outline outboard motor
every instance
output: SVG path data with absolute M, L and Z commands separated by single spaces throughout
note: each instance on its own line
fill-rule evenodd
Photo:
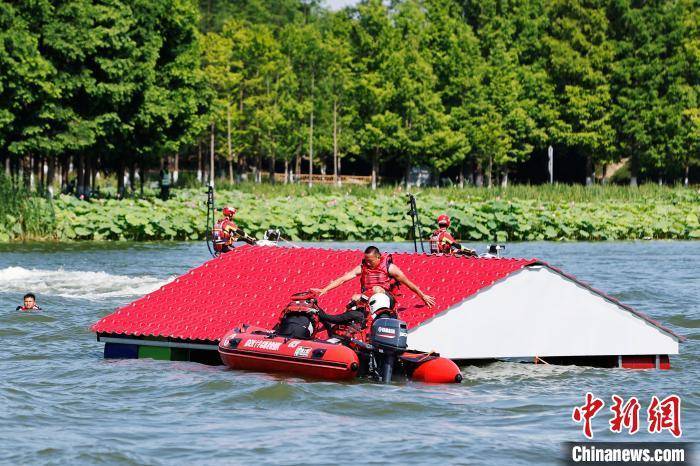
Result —
M 371 343 L 375 350 L 383 356 L 383 370 L 381 376 L 383 383 L 390 383 L 392 377 L 394 364 L 398 356 L 404 352 L 407 348 L 407 324 L 399 319 L 382 317 L 374 321 L 371 332 Z

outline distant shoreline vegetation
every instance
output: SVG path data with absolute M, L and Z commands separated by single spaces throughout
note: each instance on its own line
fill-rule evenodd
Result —
M 417 189 L 423 237 L 428 237 L 438 213 L 446 212 L 452 219 L 452 231 L 463 241 L 503 241 L 562 240 L 587 241 L 646 239 L 700 239 L 700 190 L 646 185 L 638 187 L 591 187 L 555 185 L 551 186 L 515 186 L 505 189 L 468 188 L 464 189 Z M 206 196 L 203 189 L 176 189 L 168 202 L 157 199 L 154 192 L 147 189 L 144 198 L 80 200 L 72 196 L 60 195 L 50 200 L 11 188 L 10 183 L 0 183 L 0 242 L 31 240 L 61 241 L 86 240 L 203 240 L 205 233 Z M 235 221 L 246 231 L 258 237 L 269 227 L 280 228 L 287 239 L 318 241 L 326 240 L 397 241 L 408 240 L 410 223 L 404 190 L 384 188 L 374 191 L 367 188 L 302 187 L 297 185 L 265 185 L 243 184 L 234 189 L 218 190 L 216 198 L 218 207 L 229 204 L 240 209 Z
M 549 156 L 551 147 L 553 180 L 563 183 L 700 183 L 700 11 L 697 0 L 641 1 L 360 0 L 350 7 L 333 12 L 316 0 L 195 1 L 191 0 L 27 1 L 0 2 L 0 168 L 30 186 L 73 185 L 78 192 L 89 193 L 107 176 L 114 176 L 120 188 L 134 189 L 134 181 L 160 171 L 168 161 L 170 171 L 200 172 L 199 184 L 207 184 L 207 174 L 232 180 L 263 178 L 267 172 L 286 178 L 342 175 L 365 176 L 374 187 L 403 179 L 432 178 L 435 183 L 504 185 L 550 181 Z

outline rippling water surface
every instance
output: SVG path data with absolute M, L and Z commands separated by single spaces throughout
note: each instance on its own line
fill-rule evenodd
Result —
M 637 396 L 645 409 L 650 397 L 676 393 L 682 396 L 684 441 L 699 441 L 700 411 L 700 348 L 700 242 L 627 242 L 623 243 L 525 243 L 508 245 L 508 256 L 541 257 L 657 319 L 688 338 L 669 371 L 635 371 L 536 365 L 500 362 L 480 367 L 462 367 L 465 379 L 461 385 L 435 386 L 412 383 L 386 386 L 364 382 L 344 383 L 310 382 L 295 378 L 236 372 L 193 363 L 140 360 L 103 360 L 102 348 L 88 328 L 93 322 L 120 306 L 156 288 L 208 258 L 204 244 L 142 244 L 0 245 L 0 340 L 4 349 L 0 363 L 0 462 L 11 464 L 184 464 L 251 464 L 408 463 L 537 464 L 557 462 L 562 441 L 583 440 L 580 428 L 571 421 L 571 412 L 589 390 L 609 403 L 610 395 Z M 36 292 L 44 311 L 32 315 L 13 311 L 26 291 Z M 608 412 L 594 419 L 595 440 L 627 440 L 629 436 L 607 431 Z M 631 440 L 673 440 L 666 434 L 636 434 Z M 410 244 L 383 245 L 391 250 L 409 250 Z M 331 247 L 361 247 L 357 244 L 327 244 Z

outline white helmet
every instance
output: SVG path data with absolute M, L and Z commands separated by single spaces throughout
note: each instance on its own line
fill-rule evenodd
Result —
M 370 309 L 372 313 L 376 313 L 378 311 L 382 309 L 391 309 L 391 302 L 390 298 L 387 294 L 383 293 L 376 293 L 370 298 L 369 303 Z

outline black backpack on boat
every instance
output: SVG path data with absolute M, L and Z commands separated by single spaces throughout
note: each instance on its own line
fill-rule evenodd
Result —
M 279 319 L 279 323 L 275 326 L 274 330 L 277 335 L 287 338 L 304 339 L 309 339 L 313 336 L 318 325 L 318 319 L 313 311 L 319 310 L 315 296 L 303 291 L 292 296 L 292 300 L 285 308 L 282 312 Z
M 276 333 L 278 335 L 286 338 L 305 339 L 310 339 L 311 337 L 314 326 L 311 318 L 305 313 L 288 313 L 283 318 L 279 324 Z

